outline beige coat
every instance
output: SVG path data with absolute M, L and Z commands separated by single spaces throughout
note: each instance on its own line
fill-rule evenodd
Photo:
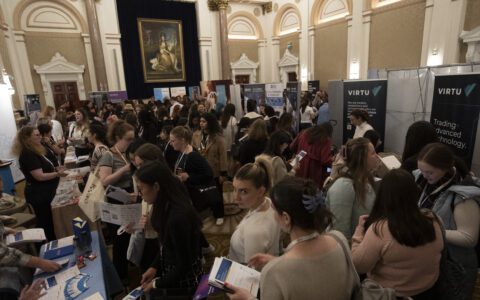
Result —
M 205 158 L 208 162 L 213 172 L 215 178 L 219 177 L 222 172 L 227 172 L 227 154 L 225 144 L 225 138 L 221 135 L 217 135 L 214 137 L 209 137 L 207 143 L 206 148 L 202 150 L 201 144 L 202 134 L 200 130 L 194 132 L 192 139 L 192 144 Z

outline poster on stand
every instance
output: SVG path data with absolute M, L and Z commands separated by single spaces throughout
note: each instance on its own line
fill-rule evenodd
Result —
M 311 80 L 313 81 L 308 81 L 308 92 L 310 92 L 313 98 L 314 96 L 315 98 L 315 94 L 320 90 L 320 81 L 318 80 Z
M 241 85 L 236 84 L 230 86 L 231 103 L 236 106 L 235 107 L 235 117 L 239 120 L 243 117 L 244 113 L 243 111 L 242 104 L 241 93 L 242 95 Z
M 200 87 L 198 86 L 191 86 L 189 87 L 188 88 L 188 95 L 191 100 L 197 99 L 201 94 L 200 91 Z
M 480 109 L 480 74 L 468 74 L 464 75 L 439 75 L 435 76 L 433 99 L 431 117 L 430 121 L 435 128 L 440 142 L 452 147 L 452 149 L 459 158 L 463 159 L 470 169 L 473 157 Z
M 226 86 L 222 84 L 218 84 L 217 86 L 216 84 L 216 94 L 217 98 L 216 102 L 216 106 L 215 110 L 218 112 L 220 112 L 226 104 L 227 103 L 227 99 Z
M 266 105 L 273 107 L 274 110 L 280 114 L 284 112 L 283 111 L 285 105 L 283 95 L 283 84 L 281 83 L 270 83 L 272 84 L 267 84 L 265 85 L 266 97 Z
M 170 91 L 168 87 L 164 88 L 154 88 L 154 97 L 156 101 L 164 102 L 165 98 L 169 99 L 170 97 Z
M 89 100 L 93 102 L 97 106 L 95 107 L 100 108 L 104 105 L 102 104 L 108 101 L 108 92 L 104 91 L 93 91 L 89 93 Z
M 350 122 L 349 116 L 351 112 L 356 109 L 366 110 L 370 116 L 374 130 L 378 132 L 382 141 L 384 142 L 386 111 L 387 80 L 364 80 L 360 81 L 344 81 L 344 101 L 343 118 L 344 122 L 343 127 L 343 143 L 352 138 L 356 128 Z M 383 151 L 383 144 L 376 149 L 379 151 Z
M 265 103 L 265 95 L 266 97 L 265 90 L 265 84 L 245 84 L 247 85 L 243 85 L 244 89 L 243 91 L 244 93 L 244 98 L 245 102 L 250 99 L 253 99 L 257 101 L 257 106 L 258 106 Z
M 109 91 L 108 94 L 108 100 L 112 103 L 120 103 L 126 100 L 128 100 L 128 96 L 127 91 Z
M 171 87 L 170 90 L 170 94 L 172 98 L 175 97 L 179 96 L 181 97 L 185 95 L 186 95 L 186 90 L 185 86 L 181 86 L 183 87 Z
M 30 121 L 30 125 L 32 126 L 36 126 L 37 121 L 40 116 L 41 107 L 40 102 L 40 95 L 38 94 L 26 94 L 28 95 L 24 95 L 24 99 L 26 114 L 28 117 Z
M 301 87 L 301 83 L 299 82 L 287 82 L 287 85 L 285 93 L 286 100 L 286 111 L 290 113 L 292 113 L 294 121 L 293 128 L 294 126 L 294 131 L 298 133 L 299 129 L 300 118 L 299 111 L 299 102 Z

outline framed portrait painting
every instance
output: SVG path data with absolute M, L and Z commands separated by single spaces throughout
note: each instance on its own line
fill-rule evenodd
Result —
M 156 82 L 186 81 L 182 27 L 182 22 L 179 20 L 151 19 L 137 18 L 143 69 L 144 79 L 146 83 Z

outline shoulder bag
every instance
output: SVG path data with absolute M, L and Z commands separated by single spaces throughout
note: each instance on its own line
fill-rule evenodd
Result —
M 443 242 L 444 242 L 444 247 L 442 251 L 440 263 L 440 270 L 439 277 L 436 282 L 434 286 L 435 291 L 437 296 L 439 300 L 450 300 L 461 299 L 463 294 L 464 282 L 466 273 L 462 265 L 453 259 L 450 254 L 448 248 L 446 238 L 446 233 L 445 228 L 442 222 L 440 221 L 438 216 L 435 213 L 434 215 L 437 221 L 441 227 Z
M 349 269 L 355 279 L 355 287 L 354 287 L 351 299 L 358 300 L 396 300 L 397 298 L 394 290 L 390 288 L 384 288 L 378 283 L 370 279 L 365 279 L 362 283 L 352 261 L 349 248 L 345 244 L 340 238 L 333 233 L 330 233 L 329 236 L 333 237 L 341 246 L 343 250 L 347 263 Z

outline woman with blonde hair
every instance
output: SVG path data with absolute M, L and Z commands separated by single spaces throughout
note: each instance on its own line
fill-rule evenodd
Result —
M 62 125 L 60 122 L 55 119 L 56 115 L 56 112 L 54 107 L 50 106 L 46 106 L 44 110 L 42 112 L 41 116 L 47 118 L 51 121 L 52 131 L 52 136 L 56 143 L 60 145 L 63 144 L 64 140 L 64 134 L 63 130 Z
M 55 236 L 51 211 L 50 204 L 55 196 L 60 177 L 66 176 L 64 167 L 59 166 L 56 157 L 49 154 L 41 144 L 42 138 L 38 130 L 33 127 L 27 126 L 20 129 L 14 142 L 13 153 L 19 156 L 19 160 L 20 168 L 24 175 L 26 180 L 25 191 L 25 196 L 27 203 L 31 204 L 35 212 L 37 221 L 37 226 L 44 229 L 46 236 L 48 240 L 55 240 Z
M 249 210 L 247 214 L 242 220 L 232 235 L 230 242 L 229 258 L 240 263 L 247 263 L 254 254 L 260 253 L 264 253 L 276 256 L 280 253 L 280 228 L 275 219 L 275 212 L 271 205 L 271 201 L 267 196 L 272 186 L 272 166 L 268 160 L 259 157 L 254 163 L 249 163 L 240 168 L 237 172 L 233 180 L 234 192 L 234 199 L 240 208 Z

